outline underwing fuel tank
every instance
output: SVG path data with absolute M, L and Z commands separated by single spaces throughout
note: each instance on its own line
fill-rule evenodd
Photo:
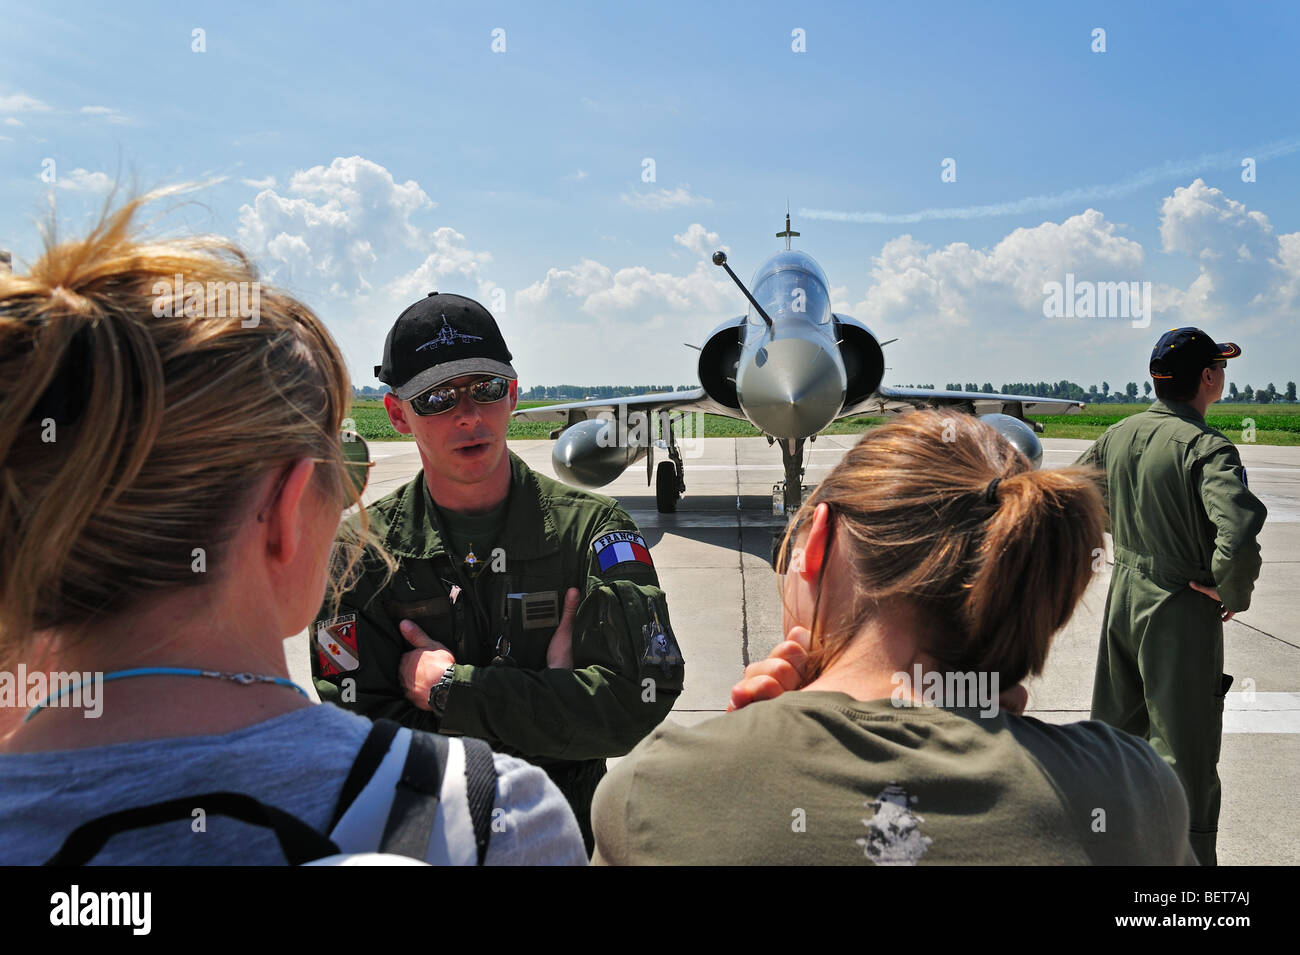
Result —
M 979 420 L 993 427 L 1026 457 L 1034 468 L 1040 468 L 1042 460 L 1043 449 L 1040 441 L 1030 426 L 1023 421 L 1012 416 L 1000 413 L 981 415 Z
M 635 428 L 619 427 L 618 422 L 602 419 L 591 419 L 576 423 L 562 432 L 553 449 L 553 468 L 558 478 L 567 483 L 589 488 L 604 487 L 617 478 L 629 467 L 644 457 L 648 450 Z

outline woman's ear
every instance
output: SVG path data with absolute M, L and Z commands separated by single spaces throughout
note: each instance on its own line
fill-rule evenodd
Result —
M 830 539 L 830 515 L 829 506 L 825 503 L 819 503 L 815 509 L 808 536 L 804 545 L 804 558 L 801 572 L 809 580 L 819 577 L 826 558 Z
M 281 565 L 292 563 L 305 533 L 305 526 L 312 516 L 307 513 L 309 501 L 306 493 L 315 465 L 311 458 L 303 458 L 295 462 L 284 479 L 279 492 L 269 509 L 267 521 L 267 557 Z

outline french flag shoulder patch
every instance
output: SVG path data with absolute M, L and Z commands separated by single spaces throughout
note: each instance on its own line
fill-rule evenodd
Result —
M 642 564 L 653 569 L 653 563 L 647 546 L 643 537 L 636 533 L 627 531 L 613 531 L 602 535 L 592 541 L 591 547 L 598 563 L 602 575 L 621 564 L 633 562 Z

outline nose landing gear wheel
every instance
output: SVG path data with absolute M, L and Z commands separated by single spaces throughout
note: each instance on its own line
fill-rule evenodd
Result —
M 672 513 L 676 511 L 678 500 L 680 496 L 679 481 L 676 465 L 673 461 L 663 461 L 658 464 L 656 471 L 656 502 L 658 513 Z

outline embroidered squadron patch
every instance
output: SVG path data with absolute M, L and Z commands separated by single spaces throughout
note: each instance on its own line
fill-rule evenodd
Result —
M 671 629 L 661 622 L 655 600 L 650 598 L 647 603 L 652 618 L 650 622 L 642 627 L 643 635 L 646 645 L 646 650 L 641 661 L 643 665 L 659 665 L 667 678 L 671 676 L 672 668 L 681 665 L 684 661 Z
M 328 677 L 356 670 L 360 667 L 356 630 L 356 613 L 320 621 L 313 623 L 314 638 L 321 677 Z
M 602 574 L 623 563 L 635 562 L 654 568 L 647 545 L 641 535 L 631 532 L 617 531 L 605 534 L 593 540 L 591 546 Z

